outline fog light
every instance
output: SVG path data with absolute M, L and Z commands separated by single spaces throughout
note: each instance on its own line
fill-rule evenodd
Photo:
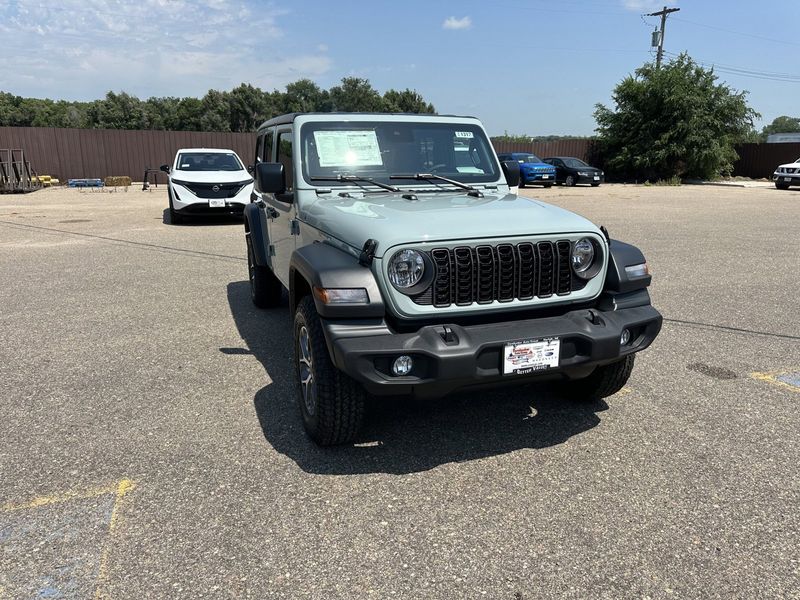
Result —
M 622 330 L 620 340 L 621 345 L 627 345 L 630 341 L 631 336 L 630 331 L 626 328 Z
M 404 355 L 397 358 L 394 362 L 392 366 L 392 371 L 394 375 L 399 376 L 403 376 L 407 375 L 411 372 L 413 365 L 413 361 L 411 357 L 406 355 Z

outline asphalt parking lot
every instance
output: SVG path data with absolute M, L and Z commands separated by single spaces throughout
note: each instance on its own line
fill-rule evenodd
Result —
M 656 187 L 606 185 L 599 188 L 528 189 L 523 192 L 584 214 L 645 251 L 654 274 L 653 303 L 665 316 L 664 329 L 652 348 L 640 355 L 628 387 L 604 403 L 572 405 L 541 385 L 456 396 L 434 403 L 391 401 L 371 404 L 362 441 L 350 447 L 319 449 L 305 438 L 293 401 L 288 308 L 261 312 L 250 305 L 241 223 L 215 220 L 179 227 L 164 223 L 165 190 L 102 193 L 51 189 L 0 200 L 0 598 L 201 598 L 671 598 L 800 598 L 800 388 L 792 384 L 800 370 L 799 191 L 698 186 Z

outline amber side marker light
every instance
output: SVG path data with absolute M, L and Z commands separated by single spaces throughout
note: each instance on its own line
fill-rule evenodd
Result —
M 369 300 L 367 292 L 365 288 L 324 288 L 314 287 L 313 292 L 315 297 L 324 304 L 367 304 Z

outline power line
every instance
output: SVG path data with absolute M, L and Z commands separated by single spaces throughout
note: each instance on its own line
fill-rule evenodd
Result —
M 796 74 L 765 71 L 741 67 L 713 61 L 707 61 L 692 58 L 696 63 L 705 67 L 712 68 L 717 71 L 725 73 L 775 81 L 782 81 L 794 83 L 800 83 L 800 74 Z M 679 55 L 671 52 L 665 51 L 666 54 L 672 57 L 678 57 Z
M 708 25 L 677 17 L 673 19 L 686 23 L 700 27 L 743 36 L 766 41 L 795 46 L 800 46 L 800 43 L 777 39 L 739 31 L 732 30 L 712 25 Z

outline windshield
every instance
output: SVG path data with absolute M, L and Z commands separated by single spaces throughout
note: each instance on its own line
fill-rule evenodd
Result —
M 517 160 L 521 163 L 541 163 L 543 162 L 540 158 L 535 155 L 531 154 L 525 155 L 517 155 Z
M 336 181 L 339 175 L 364 177 L 388 184 L 392 175 L 409 174 L 434 174 L 465 183 L 495 182 L 499 177 L 499 170 L 488 140 L 479 126 L 470 124 L 411 122 L 312 122 L 304 124 L 301 131 L 302 160 L 304 177 L 310 184 L 314 178 L 330 178 L 333 185 L 353 185 L 344 177 Z M 405 183 L 393 180 L 392 185 L 414 185 L 414 180 Z
M 188 152 L 179 154 L 176 166 L 176 170 L 189 171 L 235 171 L 242 170 L 243 167 L 237 156 L 233 153 L 209 152 Z
M 585 168 L 590 166 L 583 161 L 579 159 L 575 158 L 568 158 L 563 160 L 567 167 L 576 168 Z

